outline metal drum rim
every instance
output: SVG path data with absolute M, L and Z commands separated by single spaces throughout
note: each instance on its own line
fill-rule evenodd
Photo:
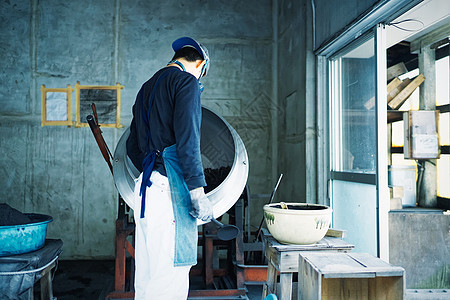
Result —
M 213 210 L 216 219 L 228 211 L 237 201 L 244 190 L 248 177 L 249 166 L 247 153 L 242 140 L 238 134 L 228 122 L 212 110 L 203 106 L 202 109 L 211 113 L 227 127 L 231 134 L 234 144 L 234 160 L 230 172 L 223 182 L 213 190 L 207 193 L 208 198 L 214 203 Z M 115 184 L 120 194 L 127 204 L 129 204 L 134 191 L 134 180 L 139 176 L 139 172 L 134 166 L 126 154 L 126 140 L 129 134 L 129 126 L 119 139 L 114 153 L 113 168 L 113 175 Z M 201 225 L 206 223 L 198 219 L 196 224 Z

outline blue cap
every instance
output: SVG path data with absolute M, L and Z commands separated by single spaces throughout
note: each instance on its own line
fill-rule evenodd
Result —
M 207 55 L 203 49 L 200 44 L 193 39 L 189 37 L 181 37 L 173 42 L 172 45 L 173 50 L 176 52 L 183 48 L 184 47 L 190 46 L 195 48 L 199 53 L 202 57 L 204 59 L 208 58 L 207 57 Z
M 209 57 L 208 50 L 202 45 L 193 39 L 189 37 L 181 37 L 176 40 L 172 43 L 172 47 L 175 52 L 176 52 L 183 48 L 184 47 L 191 47 L 195 48 L 206 62 L 204 69 L 202 72 L 202 76 L 206 75 L 206 74 L 209 69 Z

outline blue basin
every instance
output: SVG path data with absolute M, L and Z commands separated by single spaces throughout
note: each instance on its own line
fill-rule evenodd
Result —
M 51 216 L 39 214 L 25 213 L 31 220 L 31 222 L 23 225 L 0 226 L 0 256 L 6 256 L 27 253 L 40 249 L 44 246 L 47 230 L 47 224 L 53 220 Z

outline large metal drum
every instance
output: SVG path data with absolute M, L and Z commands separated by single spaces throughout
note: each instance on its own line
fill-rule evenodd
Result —
M 202 161 L 205 174 L 210 170 L 220 171 L 224 177 L 214 184 L 214 188 L 206 194 L 213 205 L 214 215 L 217 218 L 229 210 L 239 198 L 247 182 L 249 165 L 246 149 L 241 139 L 235 130 L 222 118 L 208 108 L 202 107 L 201 146 Z M 126 154 L 126 141 L 129 135 L 129 127 L 121 137 L 116 147 L 114 154 L 113 171 L 115 183 L 118 190 L 122 197 L 129 206 L 133 209 L 133 192 L 135 183 L 135 179 L 139 176 L 139 171 L 135 168 L 133 164 Z M 198 220 L 199 226 L 205 222 Z M 224 171 L 229 174 L 223 174 Z

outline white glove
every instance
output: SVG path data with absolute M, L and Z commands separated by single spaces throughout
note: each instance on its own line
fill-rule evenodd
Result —
M 200 187 L 190 191 L 192 210 L 190 213 L 193 217 L 197 218 L 205 222 L 210 222 L 213 217 L 213 208 L 211 203 L 207 197 L 204 192 L 204 187 Z

